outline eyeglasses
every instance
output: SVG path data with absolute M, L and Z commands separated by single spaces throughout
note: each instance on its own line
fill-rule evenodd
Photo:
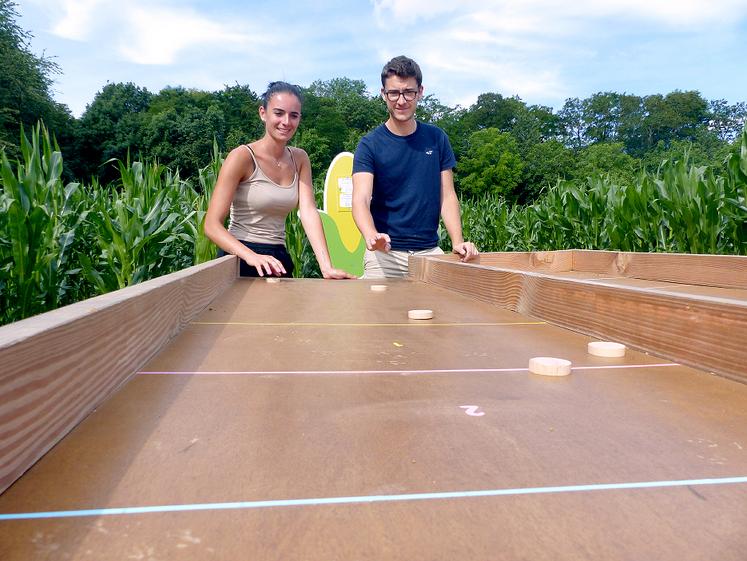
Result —
M 405 100 L 409 102 L 414 100 L 418 94 L 418 90 L 408 89 L 404 90 L 385 90 L 384 93 L 388 101 L 393 102 L 397 102 L 401 95 Z

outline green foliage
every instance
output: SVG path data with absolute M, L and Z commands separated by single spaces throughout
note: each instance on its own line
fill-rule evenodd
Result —
M 517 143 L 510 133 L 501 133 L 497 128 L 488 128 L 474 133 L 470 136 L 467 151 L 459 163 L 457 169 L 457 178 L 460 192 L 468 197 L 476 197 L 489 193 L 495 193 L 512 200 L 516 197 L 514 192 L 521 179 L 523 168 L 523 163 L 519 155 Z
M 20 144 L 20 159 L 14 166 L 8 159 L 4 150 L 0 152 L 1 177 L 0 206 L 0 322 L 4 323 L 45 311 L 90 295 L 85 289 L 80 287 L 75 277 L 78 267 L 75 254 L 84 249 L 77 236 L 88 213 L 84 195 L 77 183 L 62 184 L 62 155 L 42 125 L 33 128 L 30 140 L 22 134 Z
M 212 162 L 199 170 L 198 177 L 199 189 L 193 205 L 194 215 L 192 221 L 186 223 L 194 242 L 194 264 L 201 264 L 217 257 L 217 246 L 204 234 L 204 224 L 210 200 L 224 159 L 220 151 L 217 140 L 214 140 Z
M 322 276 L 312 248 L 305 234 L 299 214 L 296 212 L 291 212 L 286 219 L 286 247 L 291 257 L 294 264 L 294 271 L 293 276 L 297 278 L 312 277 L 318 278 Z
M 303 122 L 312 125 L 321 117 L 315 113 L 319 110 L 314 106 L 317 99 L 326 99 L 332 101 L 347 129 L 351 129 L 362 132 L 367 132 L 385 120 L 387 115 L 385 106 L 378 94 L 370 95 L 366 88 L 365 82 L 361 80 L 354 80 L 347 78 L 335 78 L 328 81 L 314 81 L 307 90 L 307 97 L 304 103 L 303 114 Z M 322 132 L 323 127 L 319 127 Z
M 570 174 L 572 178 L 583 180 L 589 177 L 600 175 L 607 175 L 613 182 L 624 183 L 632 183 L 640 166 L 639 162 L 624 151 L 623 143 L 597 143 L 584 148 L 577 152 L 575 169 Z
M 489 193 L 484 196 L 467 202 L 462 203 L 462 218 L 464 238 L 474 242 L 481 251 L 496 251 L 489 248 L 510 248 L 511 240 L 510 230 L 507 226 L 511 221 L 517 207 L 509 205 L 496 193 Z M 446 231 L 442 229 L 441 247 L 446 250 L 451 249 Z
M 236 84 L 214 92 L 167 87 L 156 95 L 133 84 L 110 84 L 101 89 L 78 121 L 50 97 L 51 76 L 60 71 L 49 59 L 32 54 L 29 34 L 18 27 L 14 2 L 0 0 L 0 315 L 3 323 L 215 257 L 216 248 L 202 233 L 205 212 L 226 150 L 261 137 L 265 130 L 257 114 L 260 99 L 247 85 Z M 558 112 L 495 93 L 482 94 L 470 108 L 448 107 L 431 94 L 420 101 L 416 117 L 446 130 L 457 157 L 456 181 L 463 200 L 463 230 L 483 251 L 578 248 L 747 254 L 747 170 L 746 103 L 708 102 L 696 91 L 677 91 L 664 95 L 639 96 L 600 91 L 586 99 L 572 98 Z M 312 83 L 305 91 L 302 123 L 294 141 L 310 155 L 318 204 L 326 170 L 332 158 L 342 150 L 354 150 L 361 136 L 388 118 L 379 94 L 367 92 L 364 81 L 337 78 Z M 288 218 L 288 246 L 299 276 L 318 276 L 318 266 L 295 213 Z M 40 116 L 57 137 L 35 126 Z M 21 134 L 22 127 L 33 131 L 28 139 Z
M 85 277 L 102 293 L 121 288 L 192 265 L 194 260 L 194 230 L 190 226 L 195 213 L 192 202 L 196 195 L 191 186 L 179 179 L 179 175 L 156 163 L 119 162 L 120 179 L 116 188 L 98 188 L 93 190 L 89 219 L 93 228 L 93 257 L 81 254 L 80 259 Z
M 723 142 L 729 142 L 737 139 L 747 123 L 747 102 L 740 102 L 730 105 L 724 99 L 720 100 L 714 100 L 709 102 L 709 116 L 708 129 L 714 133 L 717 139 Z
M 698 166 L 711 166 L 725 161 L 730 152 L 731 148 L 728 144 L 720 141 L 714 135 L 704 135 L 696 142 L 688 140 L 674 140 L 668 146 L 662 141 L 644 155 L 641 160 L 643 167 L 648 171 L 655 173 L 664 161 L 675 161 L 685 158 L 690 164 Z
M 295 136 L 294 140 L 294 144 L 305 151 L 309 156 L 312 168 L 312 175 L 315 180 L 321 179 L 323 182 L 325 172 L 331 161 L 330 156 L 331 153 L 327 139 L 313 128 L 306 128 Z
M 543 190 L 556 183 L 558 179 L 567 179 L 576 167 L 576 157 L 573 151 L 557 140 L 550 140 L 545 142 L 538 143 L 531 146 L 523 157 L 524 161 L 523 173 L 518 195 L 518 202 L 523 203 L 531 202 L 537 198 Z
M 149 151 L 149 156 L 157 158 L 170 167 L 181 170 L 187 176 L 193 176 L 206 164 L 211 153 L 213 139 L 217 138 L 218 142 L 222 144 L 224 127 L 224 115 L 217 105 L 211 105 L 204 110 L 194 106 L 188 106 L 182 110 L 172 107 L 153 116 L 144 130 L 144 139 Z
M 93 101 L 86 109 L 80 120 L 79 150 L 85 163 L 78 171 L 85 177 L 94 175 L 101 179 L 113 179 L 115 175 L 112 168 L 100 165 L 112 159 L 125 159 L 128 153 L 136 154 L 146 147 L 142 138 L 147 118 L 147 112 L 154 96 L 146 88 L 140 88 L 132 83 L 115 83 L 106 85 L 96 96 Z
M 52 76 L 60 72 L 59 67 L 47 57 L 34 55 L 29 46 L 32 35 L 19 27 L 15 21 L 18 16 L 15 3 L 8 0 L 0 0 L 0 148 L 4 149 L 9 156 L 16 157 L 20 155 L 20 147 L 18 143 L 22 128 L 31 129 L 39 119 L 43 120 L 62 137 L 67 138 L 73 126 L 68 108 L 54 101 L 51 90 Z
M 722 173 L 709 167 L 691 165 L 685 157 L 663 162 L 656 173 L 643 172 L 627 183 L 615 181 L 608 175 L 593 174 L 584 179 L 559 181 L 531 205 L 508 207 L 494 195 L 462 203 L 465 237 L 475 242 L 482 251 L 549 250 L 577 248 L 631 251 L 730 254 L 747 254 L 747 130 L 742 133 L 739 153 L 731 154 Z M 503 233 L 493 232 L 492 227 L 503 228 Z

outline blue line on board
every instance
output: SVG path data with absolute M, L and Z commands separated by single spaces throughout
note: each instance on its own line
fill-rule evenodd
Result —
M 747 476 L 736 477 L 621 483 L 525 488 L 451 492 L 387 495 L 275 500 L 152 506 L 40 512 L 0 514 L 0 521 L 43 519 L 157 513 L 214 510 L 270 508 L 296 506 L 315 506 L 337 504 L 349 504 L 425 500 L 556 493 L 633 489 L 660 488 L 705 485 L 715 485 L 747 483 Z

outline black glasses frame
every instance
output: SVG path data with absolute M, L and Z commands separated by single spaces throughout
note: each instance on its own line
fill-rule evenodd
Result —
M 405 90 L 384 90 L 384 94 L 387 100 L 391 102 L 395 102 L 399 101 L 400 96 L 404 97 L 405 101 L 409 102 L 414 100 L 418 94 L 418 90 L 407 89 Z

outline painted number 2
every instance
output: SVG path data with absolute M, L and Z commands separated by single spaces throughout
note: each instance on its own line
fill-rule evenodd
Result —
M 461 406 L 458 406 L 463 409 L 464 409 L 466 414 L 470 416 L 474 416 L 478 417 L 486 414 L 482 411 L 478 412 L 479 406 L 473 405 L 465 405 Z

